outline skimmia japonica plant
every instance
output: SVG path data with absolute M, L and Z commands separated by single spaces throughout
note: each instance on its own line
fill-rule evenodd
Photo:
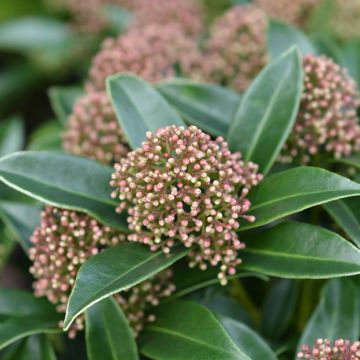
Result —
M 356 42 L 342 43 L 356 32 L 343 24 L 351 6 L 334 1 L 331 7 L 319 1 L 241 1 L 213 18 L 210 5 L 191 0 L 79 1 L 65 0 L 60 6 L 71 14 L 73 39 L 94 42 L 83 54 L 94 52 L 81 86 L 50 88 L 51 105 L 60 125 L 45 127 L 31 137 L 29 146 L 22 152 L 24 136 L 21 119 L 14 117 L 0 125 L 0 268 L 13 261 L 14 239 L 21 244 L 33 291 L 7 287 L 0 288 L 0 358 L 10 359 L 215 360 L 271 360 L 280 359 L 343 360 L 360 359 L 360 175 L 360 133 L 359 48 Z M 334 29 L 329 34 L 314 25 L 322 15 Z M 114 16 L 125 23 L 114 31 Z M 296 26 L 313 33 L 312 41 Z M 337 9 L 330 19 L 331 9 Z

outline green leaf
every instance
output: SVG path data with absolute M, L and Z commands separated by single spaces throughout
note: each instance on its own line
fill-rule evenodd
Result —
M 277 358 L 274 353 L 264 340 L 254 331 L 244 324 L 228 317 L 224 316 L 218 315 L 219 319 L 226 330 L 241 351 L 245 354 L 251 359 L 257 359 L 276 360 Z
M 161 251 L 155 252 L 150 251 L 146 246 L 136 243 L 130 243 L 126 242 L 106 250 L 89 259 L 79 270 L 74 287 L 69 300 L 64 326 L 65 330 L 69 327 L 76 317 L 84 311 L 101 300 L 114 294 L 137 284 L 151 277 L 186 255 L 188 251 L 183 248 L 175 248 L 170 256 L 166 255 Z
M 0 26 L 0 49 L 22 52 L 37 51 L 56 46 L 69 40 L 70 34 L 69 28 L 63 23 L 49 18 L 33 17 L 24 17 L 9 21 Z
M 97 360 L 101 359 L 112 360 L 135 360 L 139 359 L 135 339 L 127 320 L 120 307 L 112 298 L 107 298 L 96 304 L 86 311 L 86 337 L 87 353 L 90 360 Z
M 62 151 L 63 149 L 61 135 L 63 128 L 58 121 L 53 120 L 47 122 L 43 124 L 32 133 L 29 140 L 28 148 L 29 150 L 40 151 L 48 150 L 51 151 Z
M 303 74 L 300 56 L 296 49 L 292 49 L 284 54 L 278 59 L 265 68 L 256 78 L 247 90 L 236 113 L 228 133 L 229 148 L 233 151 L 240 151 L 245 161 L 252 161 L 260 165 L 260 171 L 265 173 L 271 168 L 290 132 L 296 117 L 301 97 L 303 82 Z
M 156 321 L 147 327 L 140 339 L 141 351 L 145 356 L 158 360 L 226 360 L 250 360 L 247 356 L 241 352 L 227 333 L 217 318 L 213 315 L 211 311 L 200 305 L 189 301 L 175 301 L 162 306 L 155 312 L 156 316 Z
M 119 5 L 115 4 L 106 5 L 102 8 L 102 12 L 108 24 L 108 27 L 113 31 L 115 36 L 122 32 L 126 31 L 133 20 L 133 15 L 130 11 L 123 7 Z
M 173 79 L 158 83 L 157 88 L 167 100 L 172 105 L 180 112 L 188 123 L 197 126 L 206 132 L 215 136 L 226 136 L 231 122 L 240 101 L 240 95 L 229 89 L 217 85 L 198 82 L 186 79 Z
M 83 94 L 83 88 L 76 86 L 71 86 L 63 87 L 57 86 L 59 87 L 51 87 L 48 92 L 48 94 L 53 110 L 61 124 L 66 124 L 67 120 L 73 109 L 73 106 L 78 97 Z
M 152 86 L 135 76 L 127 74 L 117 74 L 108 78 L 107 83 L 107 90 L 110 95 L 111 100 L 120 125 L 124 131 L 132 148 L 136 148 L 140 146 L 143 141 L 146 140 L 146 132 L 149 131 L 153 132 L 159 129 L 170 125 L 185 126 L 185 124 L 180 117 L 170 106 L 165 100 Z
M 360 274 L 360 252 L 357 248 L 337 234 L 316 226 L 303 223 L 293 222 L 287 222 L 275 226 L 260 233 L 252 234 L 242 239 L 246 244 L 246 249 L 242 252 L 241 257 L 243 261 L 240 267 L 244 270 L 260 272 L 267 275 L 285 278 L 313 278 L 317 279 L 324 278 L 346 276 Z
M 38 200 L 51 205 L 85 212 L 102 222 L 119 229 L 126 231 L 126 219 L 115 212 L 116 204 L 110 197 L 111 189 L 109 184 L 113 169 L 84 158 L 55 152 L 46 152 L 26 151 L 10 155 L 0 160 L 0 179 L 10 186 Z
M 6 289 L 1 289 L 0 294 L 0 314 L 5 316 L 5 320 L 1 321 L 0 332 L 0 350 L 14 342 L 25 337 L 32 335 L 44 333 L 55 333 L 61 331 L 59 327 L 59 322 L 62 316 L 57 313 L 52 305 L 44 299 L 37 299 L 28 293 L 23 291 Z
M 11 254 L 14 248 L 15 244 L 7 228 L 3 222 L 0 222 L 0 272 L 2 271 L 1 270 L 7 262 L 7 261 Z
M 358 299 L 358 290 L 351 279 L 343 278 L 341 279 L 333 279 L 328 281 L 323 290 L 320 302 L 309 321 L 298 344 L 298 350 L 304 344 L 311 346 L 317 338 L 326 338 L 332 341 L 339 338 L 347 339 L 354 341 L 358 339 L 359 335 L 359 329 L 360 317 Z
M 309 38 L 300 30 L 295 28 L 288 24 L 275 20 L 270 20 L 269 24 L 268 33 L 268 49 L 271 59 L 274 59 L 293 46 L 297 46 L 297 47 L 302 55 L 311 54 L 317 55 L 317 51 Z
M 6 352 L 2 358 L 2 360 L 56 360 L 55 352 L 48 338 L 44 335 L 35 335 L 27 338 L 16 343 Z
M 263 312 L 261 328 L 264 336 L 270 339 L 276 340 L 279 339 L 286 329 L 294 312 L 298 296 L 298 290 L 297 285 L 294 281 L 283 279 L 277 282 L 270 290 L 265 300 L 263 307 Z
M 354 243 L 358 247 L 360 247 L 360 209 L 359 204 L 360 198 L 357 197 L 347 199 L 339 200 L 324 205 L 325 210 L 333 217 L 336 222 L 345 232 Z
M 334 159 L 329 163 L 334 163 L 343 164 L 353 168 L 360 169 L 360 156 L 357 156 L 355 155 L 350 157 L 344 158 Z
M 342 50 L 342 66 L 346 67 L 349 72 L 350 75 L 357 83 L 359 87 L 360 85 L 360 41 L 359 39 L 355 39 L 350 41 L 345 44 Z
M 13 152 L 21 150 L 24 144 L 24 140 L 25 134 L 24 126 L 22 121 L 19 117 L 15 116 L 5 121 L 0 124 L 0 157 L 2 157 Z
M 34 230 L 36 226 L 40 225 L 40 221 L 41 205 L 36 205 L 16 202 L 0 201 L 0 216 L 9 228 L 11 232 L 15 235 L 16 240 L 20 243 L 24 250 L 27 251 L 31 245 L 30 241 L 30 237 Z
M 249 197 L 252 204 L 249 212 L 256 217 L 256 221 L 252 223 L 245 223 L 240 226 L 240 230 L 258 227 L 311 207 L 333 201 L 338 199 L 360 195 L 360 184 L 354 182 L 344 177 L 320 168 L 310 167 L 296 167 L 270 176 L 263 181 L 254 189 L 250 192 Z

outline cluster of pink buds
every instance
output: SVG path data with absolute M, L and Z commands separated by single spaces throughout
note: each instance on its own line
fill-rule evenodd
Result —
M 296 25 L 300 26 L 304 26 L 309 19 L 315 7 L 320 4 L 321 0 L 291 0 L 293 1 L 285 0 L 255 0 L 255 4 L 264 10 L 270 17 Z
M 313 348 L 311 348 L 307 345 L 302 345 L 302 351 L 297 354 L 298 360 L 302 359 L 317 360 L 360 360 L 360 341 L 352 342 L 348 340 L 338 339 L 333 342 L 327 339 L 317 339 L 314 344 Z
M 135 17 L 133 26 L 138 27 L 142 27 L 149 24 L 155 24 L 166 25 L 175 24 L 181 28 L 184 33 L 190 36 L 197 36 L 203 31 L 203 10 L 200 5 L 200 1 L 194 0 L 134 0 L 132 7 Z
M 114 112 L 106 92 L 94 92 L 83 96 L 77 100 L 73 108 L 72 115 L 69 117 L 63 137 L 63 146 L 66 151 L 73 154 L 90 158 L 105 164 L 112 164 L 120 160 L 129 150 L 125 136 L 118 123 Z
M 300 163 L 309 163 L 315 155 L 324 151 L 332 154 L 337 158 L 350 155 L 354 152 L 360 150 L 360 126 L 357 115 L 357 108 L 359 104 L 359 98 L 356 83 L 348 75 L 346 70 L 337 65 L 330 59 L 324 56 L 317 57 L 309 54 L 303 58 L 304 78 L 304 88 L 299 111 L 294 128 L 280 157 L 281 162 L 290 162 L 295 159 Z
M 136 336 L 142 331 L 146 323 L 155 321 L 155 315 L 151 313 L 151 309 L 159 305 L 161 299 L 168 297 L 175 291 L 175 285 L 171 282 L 172 272 L 170 269 L 166 269 L 147 280 L 125 291 L 115 295 L 115 299 L 120 305 L 126 316 L 130 326 Z
M 125 235 L 99 223 L 94 219 L 82 213 L 50 207 L 46 207 L 42 215 L 40 227 L 35 230 L 31 239 L 34 246 L 29 251 L 30 258 L 33 262 L 30 272 L 35 276 L 34 288 L 36 296 L 45 296 L 56 305 L 59 312 L 65 312 L 68 301 L 77 273 L 84 262 L 102 250 L 126 240 Z M 170 270 L 165 270 L 144 282 L 131 288 L 123 293 L 119 293 L 115 297 L 127 317 L 130 324 L 133 328 L 135 334 L 139 333 L 146 321 L 150 321 L 155 317 L 148 313 L 150 307 L 158 305 L 161 298 L 171 295 L 175 288 L 169 279 L 172 275 Z M 69 337 L 74 338 L 76 333 L 84 328 L 84 316 L 79 316 L 69 331 Z
M 209 40 L 206 43 L 203 54 L 199 59 L 195 58 L 191 75 L 212 82 L 229 86 L 240 92 L 244 91 L 252 80 L 267 63 L 267 42 L 266 38 L 267 26 L 267 18 L 264 12 L 260 9 L 252 5 L 235 6 L 224 14 L 220 19 L 216 21 L 210 32 Z
M 194 125 L 188 128 L 171 126 L 158 130 L 155 134 L 147 133 L 147 139 L 141 147 L 131 152 L 116 165 L 111 184 L 114 189 L 112 196 L 120 200 L 118 212 L 128 209 L 128 219 L 129 229 L 133 232 L 128 236 L 128 240 L 147 244 L 153 252 L 160 248 L 167 254 L 176 243 L 180 242 L 190 250 L 190 267 L 198 266 L 204 271 L 208 265 L 215 266 L 220 265 L 219 278 L 222 284 L 226 284 L 228 275 L 235 275 L 236 267 L 241 263 L 237 253 L 246 246 L 240 241 L 236 232 L 240 225 L 240 220 L 255 221 L 254 217 L 246 214 L 250 208 L 250 202 L 246 197 L 250 189 L 258 184 L 262 177 L 258 172 L 258 165 L 242 161 L 240 153 L 231 153 L 226 142 L 221 138 L 213 140 Z
M 198 56 L 197 46 L 195 41 L 189 38 L 176 26 L 170 24 L 164 25 L 153 24 L 142 28 L 135 29 L 127 33 L 116 38 L 109 38 L 104 41 L 101 49 L 94 58 L 89 73 L 89 80 L 86 86 L 87 92 L 100 91 L 105 90 L 105 81 L 108 76 L 118 73 L 125 72 L 133 73 L 150 82 L 156 82 L 176 75 L 176 66 L 180 67 L 180 71 L 187 72 L 193 58 Z

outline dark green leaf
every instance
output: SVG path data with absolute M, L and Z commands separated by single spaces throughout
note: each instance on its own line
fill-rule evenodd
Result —
M 269 24 L 268 33 L 268 50 L 271 58 L 274 59 L 287 50 L 293 46 L 297 46 L 297 47 L 302 55 L 311 54 L 317 55 L 316 49 L 309 38 L 301 31 L 291 26 L 291 25 L 274 20 L 270 20 Z
M 23 291 L 7 289 L 1 289 L 0 294 L 0 314 L 6 316 L 5 320 L 1 321 L 0 330 L 0 349 L 1 349 L 22 338 L 32 335 L 44 333 L 55 333 L 60 331 L 59 324 L 61 317 L 50 304 L 44 299 L 37 299 L 28 293 Z
M 146 131 L 153 131 L 170 125 L 185 126 L 181 118 L 170 106 L 165 100 L 152 86 L 135 76 L 127 74 L 116 74 L 107 79 L 107 89 L 120 125 L 124 131 L 132 148 L 136 148 L 140 146 L 143 141 L 146 140 Z
M 141 352 L 152 359 L 161 360 L 229 360 L 250 360 L 234 343 L 221 324 L 211 312 L 211 311 L 200 305 L 193 302 L 185 301 L 175 301 L 162 306 L 156 311 L 156 321 L 146 328 L 141 338 Z
M 119 305 L 111 298 L 107 298 L 96 304 L 86 311 L 86 337 L 87 353 L 90 360 L 97 360 L 101 359 L 112 360 L 135 360 L 139 359 L 134 336 L 126 318 L 123 313 Z
M 23 52 L 42 50 L 47 47 L 53 47 L 68 41 L 70 34 L 69 28 L 64 24 L 58 21 L 47 18 L 35 17 L 25 17 L 10 21 L 0 26 L 0 48 L 4 50 L 9 50 Z
M 250 192 L 249 198 L 252 204 L 250 213 L 256 217 L 255 223 L 245 223 L 239 228 L 242 230 L 261 226 L 311 207 L 333 201 L 338 199 L 360 195 L 360 184 L 355 183 L 344 177 L 320 168 L 310 167 L 297 167 L 270 176 L 259 184 L 255 189 Z
M 333 217 L 336 222 L 345 232 L 356 245 L 360 248 L 360 206 L 359 208 L 360 199 L 358 196 L 353 198 L 339 200 L 329 203 L 325 204 L 324 207 L 329 214 Z
M 72 86 L 70 87 L 53 87 L 49 89 L 48 93 L 53 110 L 56 115 L 58 120 L 63 124 L 66 124 L 67 120 L 73 109 L 73 106 L 77 98 L 83 94 L 82 87 Z
M 52 120 L 54 121 L 49 121 L 45 123 L 35 130 L 31 135 L 29 141 L 28 148 L 29 150 L 40 151 L 48 150 L 53 151 L 62 151 L 63 147 L 62 145 L 61 132 L 63 131 L 63 127 L 59 123 L 58 121 Z
M 244 270 L 260 272 L 267 275 L 285 278 L 323 278 L 336 277 L 360 274 L 360 252 L 357 248 L 337 234 L 316 226 L 303 223 L 291 222 L 286 222 L 256 234 L 252 234 L 244 238 L 246 245 L 246 249 L 242 252 L 241 257 L 243 261 L 240 267 Z
M 260 171 L 265 173 L 271 168 L 290 132 L 296 117 L 301 96 L 303 83 L 303 74 L 300 56 L 296 49 L 292 49 L 273 62 L 261 72 L 247 90 L 236 113 L 228 133 L 228 140 L 231 151 L 241 151 L 245 161 L 252 161 L 260 165 Z
M 267 296 L 263 307 L 262 326 L 262 334 L 269 339 L 277 340 L 285 331 L 294 312 L 298 295 L 298 290 L 297 285 L 294 281 L 283 279 L 277 282 L 270 290 Z
M 40 221 L 41 205 L 36 205 L 16 202 L 0 201 L 0 216 L 7 225 L 11 231 L 15 236 L 16 240 L 20 243 L 24 250 L 27 251 L 31 245 L 30 242 L 30 237 L 34 230 L 36 226 L 40 225 Z
M 175 79 L 168 80 L 158 84 L 157 88 L 169 102 L 172 105 L 182 114 L 187 122 L 197 126 L 206 132 L 215 136 L 226 136 L 231 122 L 240 101 L 240 95 L 226 88 L 213 84 L 202 83 L 186 79 Z
M 6 121 L 3 121 L 0 125 L 0 157 L 4 156 L 13 152 L 21 150 L 24 144 L 25 131 L 22 120 L 17 116 L 11 118 Z
M 170 256 L 165 255 L 162 251 L 152 252 L 145 246 L 135 243 L 122 243 L 122 244 L 106 250 L 91 258 L 81 267 L 77 275 L 75 286 L 71 294 L 68 305 L 64 326 L 66 330 L 77 316 L 94 304 L 107 297 L 137 284 L 145 280 L 171 265 L 178 260 L 186 255 L 188 250 L 181 248 L 176 248 Z
M 357 340 L 359 336 L 359 329 L 360 317 L 358 299 L 358 290 L 351 279 L 343 278 L 341 279 L 331 279 L 326 285 L 323 290 L 320 302 L 318 306 L 312 315 L 303 333 L 298 345 L 299 350 L 302 344 L 312 345 L 317 338 L 326 338 L 332 341 L 339 338 L 346 339 L 353 341 Z
M 119 229 L 126 230 L 126 220 L 115 212 L 116 202 L 110 199 L 111 189 L 109 183 L 113 169 L 84 158 L 70 155 L 52 152 L 25 151 L 10 155 L 0 160 L 0 179 L 10 186 L 36 199 L 51 205 L 85 212 L 97 219 Z
M 11 235 L 3 222 L 0 222 L 0 272 L 3 267 L 6 263 L 11 254 L 12 251 L 15 245 L 15 243 L 12 238 Z
M 233 319 L 229 318 L 225 316 L 218 316 L 221 322 L 225 328 L 228 333 L 241 351 L 249 357 L 249 359 L 257 359 L 276 360 L 277 358 L 274 353 L 264 340 L 254 331 L 244 324 Z
M 133 19 L 133 15 L 130 11 L 119 5 L 115 4 L 110 4 L 105 6 L 102 10 L 108 24 L 108 27 L 113 31 L 115 36 L 122 32 L 126 31 Z
M 14 344 L 12 346 L 4 355 L 1 360 L 56 360 L 56 356 L 53 348 L 48 338 L 44 335 L 35 335 L 29 337 Z

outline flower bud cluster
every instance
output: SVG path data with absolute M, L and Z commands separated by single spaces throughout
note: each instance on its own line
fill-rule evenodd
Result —
M 255 4 L 264 10 L 267 14 L 270 17 L 284 21 L 294 25 L 300 26 L 304 26 L 308 21 L 315 7 L 320 4 L 321 0 L 291 0 L 293 1 L 285 0 L 255 0 Z
M 360 150 L 360 126 L 357 115 L 357 108 L 359 104 L 359 97 L 355 81 L 349 77 L 346 70 L 337 65 L 330 59 L 324 56 L 306 55 L 303 60 L 304 76 L 304 88 L 299 111 L 294 128 L 280 157 L 281 162 L 290 162 L 295 159 L 299 162 L 305 164 L 310 162 L 313 156 L 324 151 L 330 153 L 337 158 L 350 155 L 355 152 Z
M 240 220 L 255 221 L 254 217 L 247 214 L 251 205 L 247 197 L 249 190 L 258 184 L 262 177 L 258 172 L 258 165 L 242 161 L 240 153 L 231 153 L 225 141 L 221 138 L 213 140 L 194 125 L 189 128 L 170 126 L 158 130 L 155 134 L 147 133 L 147 139 L 141 147 L 129 153 L 116 165 L 111 184 L 114 189 L 112 196 L 120 200 L 118 211 L 128 210 L 128 219 L 129 229 L 133 232 L 128 236 L 129 240 L 146 244 L 154 251 L 160 248 L 167 254 L 176 243 L 180 242 L 190 250 L 190 267 L 198 266 L 204 271 L 208 265 L 220 266 L 219 277 L 222 284 L 226 284 L 228 275 L 234 275 L 241 261 L 238 256 L 239 251 L 245 246 L 239 239 L 236 232 L 240 225 Z
M 317 339 L 315 342 L 313 347 L 311 348 L 307 345 L 302 345 L 302 351 L 297 354 L 298 360 L 302 359 L 317 360 L 360 360 L 360 341 L 352 342 L 348 340 L 338 339 L 333 342 L 327 339 Z
M 209 39 L 204 47 L 203 53 L 198 59 L 194 58 L 190 75 L 208 81 L 229 86 L 240 92 L 244 91 L 252 80 L 267 63 L 267 48 L 266 41 L 267 18 L 264 12 L 260 9 L 252 5 L 235 6 L 228 11 L 219 19 L 214 24 L 210 31 Z
M 196 42 L 188 37 L 175 25 L 168 24 L 162 25 L 156 24 L 152 24 L 141 28 L 137 28 L 116 38 L 109 38 L 104 41 L 101 49 L 94 58 L 89 73 L 89 80 L 86 86 L 87 92 L 100 91 L 105 90 L 105 81 L 108 76 L 118 73 L 124 72 L 133 73 L 150 82 L 155 82 L 175 76 L 177 67 L 182 71 L 187 72 L 189 65 L 198 52 Z
M 84 95 L 77 100 L 73 108 L 73 111 L 67 122 L 65 131 L 63 135 L 63 146 L 66 151 L 73 154 L 90 158 L 105 164 L 112 164 L 120 160 L 129 150 L 126 138 L 118 123 L 113 109 L 106 92 L 95 92 Z

